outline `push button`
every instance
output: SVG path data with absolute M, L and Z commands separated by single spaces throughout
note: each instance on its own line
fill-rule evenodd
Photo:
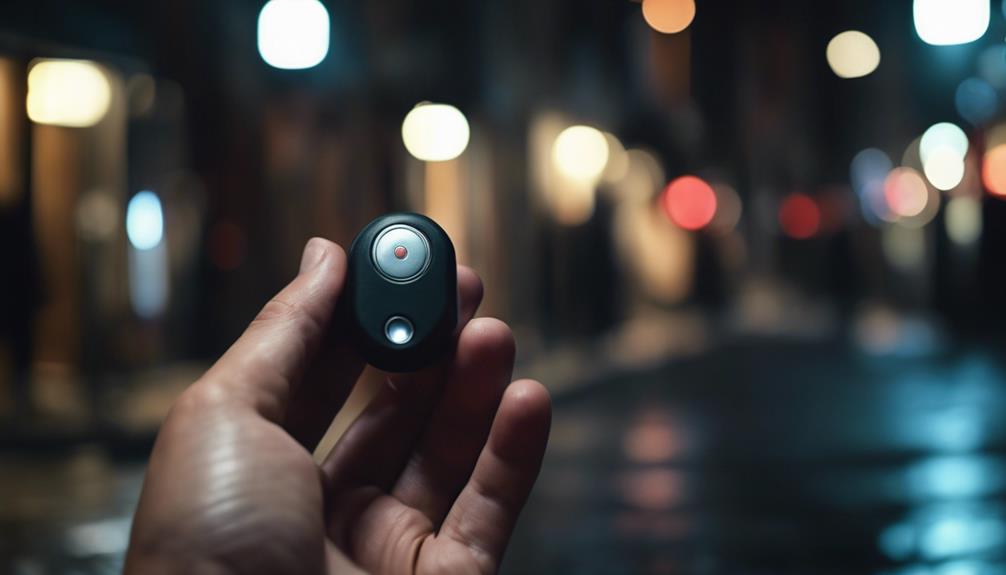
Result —
M 398 345 L 403 345 L 411 341 L 414 333 L 414 329 L 412 323 L 406 318 L 400 316 L 396 316 L 389 319 L 385 326 L 385 336 L 391 342 Z
M 395 282 L 406 282 L 419 276 L 426 268 L 430 259 L 430 250 L 428 242 L 424 235 L 413 227 L 405 225 L 393 225 L 382 231 L 374 242 L 373 253 L 374 264 L 383 276 Z

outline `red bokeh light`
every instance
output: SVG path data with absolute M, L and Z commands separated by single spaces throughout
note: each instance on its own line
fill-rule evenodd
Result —
M 708 183 L 695 176 L 683 176 L 672 181 L 666 188 L 662 196 L 663 208 L 672 222 L 684 229 L 692 231 L 702 229 L 712 221 L 717 209 L 717 202 L 714 190 Z
M 821 223 L 821 212 L 817 203 L 811 198 L 803 194 L 790 194 L 782 203 L 779 213 L 779 223 L 784 233 L 788 236 L 795 239 L 807 239 L 812 237 L 819 231 Z

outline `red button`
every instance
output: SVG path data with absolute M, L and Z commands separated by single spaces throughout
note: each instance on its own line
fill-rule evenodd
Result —
M 397 246 L 394 250 L 394 254 L 397 259 L 401 260 L 405 259 L 408 254 L 408 250 L 403 246 Z

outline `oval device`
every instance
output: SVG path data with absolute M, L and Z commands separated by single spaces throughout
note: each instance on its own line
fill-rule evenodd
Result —
M 346 284 L 341 304 L 347 317 L 353 344 L 367 362 L 382 370 L 393 372 L 413 371 L 431 364 L 446 355 L 452 343 L 458 318 L 457 274 L 455 251 L 449 237 L 433 220 L 418 214 L 400 213 L 379 217 L 361 231 L 350 246 Z

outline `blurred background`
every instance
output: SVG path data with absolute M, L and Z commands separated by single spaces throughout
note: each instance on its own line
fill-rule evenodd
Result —
M 1006 573 L 1006 367 L 1006 2 L 985 0 L 806 1 L 796 0 L 507 0 L 463 1 L 237 0 L 156 2 L 35 0 L 0 6 L 0 571 L 21 574 L 118 572 L 149 448 L 170 402 L 231 343 L 266 300 L 295 274 L 304 241 L 317 234 L 346 245 L 365 223 L 386 211 L 413 210 L 435 217 L 452 236 L 461 262 L 476 268 L 487 284 L 483 313 L 508 320 L 518 338 L 518 375 L 540 378 L 554 394 L 556 415 L 543 473 L 511 544 L 504 573 L 859 573 L 964 575 Z M 320 448 L 324 453 L 374 391 L 367 374 Z

